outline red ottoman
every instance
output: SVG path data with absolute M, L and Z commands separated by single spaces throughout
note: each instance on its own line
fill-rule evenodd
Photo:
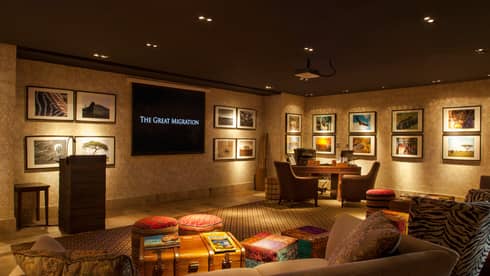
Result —
M 171 217 L 161 216 L 149 216 L 151 217 L 146 217 L 137 221 L 133 224 L 131 236 L 132 256 L 134 263 L 139 263 L 139 259 L 140 241 L 141 237 L 156 235 L 161 234 L 178 234 L 178 224 L 176 219 Z
M 221 218 L 217 216 L 208 214 L 192 214 L 185 216 L 181 217 L 178 221 L 179 227 L 179 233 L 182 235 L 189 235 L 198 234 L 202 232 L 220 231 L 223 227 L 223 223 Z
M 325 256 L 326 245 L 328 241 L 329 232 L 324 229 L 312 226 L 302 226 L 302 227 L 286 230 L 280 233 L 283 235 L 292 237 L 298 239 L 298 258 L 324 258 Z
M 387 209 L 389 208 L 389 204 L 391 200 L 395 199 L 396 196 L 394 191 L 390 189 L 371 189 L 366 192 L 366 202 L 367 208 L 366 215 L 368 215 L 372 213 L 383 209 Z
M 241 243 L 245 249 L 245 267 L 254 267 L 260 264 L 268 262 L 289 260 L 297 258 L 298 254 L 297 239 L 292 237 L 277 235 L 266 232 L 262 232 L 252 237 L 244 240 Z

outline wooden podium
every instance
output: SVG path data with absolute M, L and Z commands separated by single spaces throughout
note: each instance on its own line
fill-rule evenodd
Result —
M 99 230 L 105 229 L 105 205 L 106 183 L 106 156 L 78 156 L 74 155 L 60 160 L 59 191 L 59 227 L 61 232 L 70 234 L 88 231 Z

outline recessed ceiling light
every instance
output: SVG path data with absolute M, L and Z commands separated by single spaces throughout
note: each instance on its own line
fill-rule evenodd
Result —
M 270 90 L 271 88 L 272 90 L 272 86 L 270 85 L 266 85 L 265 88 L 266 89 Z
M 212 18 L 203 16 L 202 15 L 198 17 L 199 20 L 205 22 L 212 22 L 213 20 Z
M 203 16 L 199 16 L 198 19 L 200 20 L 204 20 L 207 18 Z
M 479 55 L 485 54 L 487 53 L 487 49 L 483 48 L 477 48 L 479 49 L 475 49 L 474 52 L 477 54 L 481 54 Z
M 156 48 L 159 46 L 157 44 L 151 43 L 147 42 L 149 43 L 144 44 L 148 47 L 152 48 Z
M 423 20 L 427 23 L 431 23 L 430 24 L 435 22 L 434 18 L 430 17 L 431 16 L 426 16 L 426 18 L 425 16 Z
M 307 52 L 312 52 L 315 50 L 313 48 L 309 47 L 304 47 L 304 50 Z
M 94 53 L 93 56 L 98 58 L 105 59 L 109 58 L 109 56 L 104 54 Z

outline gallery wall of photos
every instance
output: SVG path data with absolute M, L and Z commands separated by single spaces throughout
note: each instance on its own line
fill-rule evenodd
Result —
M 213 138 L 213 161 L 252 160 L 256 158 L 256 138 Z M 252 130 L 256 130 L 257 114 L 256 109 L 214 105 L 214 128 Z
M 444 162 L 450 163 L 454 161 L 470 163 L 480 161 L 481 137 L 481 106 L 464 106 L 460 107 L 442 107 L 442 158 Z M 415 108 L 417 109 L 392 110 L 391 123 L 391 155 L 393 160 L 402 161 L 423 161 L 424 125 L 424 108 Z M 349 112 L 348 138 L 349 144 L 349 149 L 354 151 L 354 155 L 360 158 L 371 159 L 376 157 L 376 142 L 377 132 L 376 123 L 376 111 L 367 112 Z M 312 114 L 312 147 L 320 154 L 335 156 L 336 152 L 336 114 Z M 301 114 L 286 113 L 286 152 L 291 153 L 296 148 L 302 147 L 301 140 Z
M 26 119 L 32 121 L 44 121 L 61 122 L 74 121 L 78 123 L 103 123 L 116 124 L 116 95 L 114 94 L 44 87 L 26 86 Z M 59 159 L 73 154 L 80 155 L 107 155 L 107 167 L 115 167 L 115 136 L 69 136 L 49 135 L 25 136 L 25 171 L 48 170 L 56 170 L 59 166 Z

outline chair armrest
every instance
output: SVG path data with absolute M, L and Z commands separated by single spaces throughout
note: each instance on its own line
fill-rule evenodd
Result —
M 295 178 L 298 180 L 317 180 L 320 178 L 318 177 L 311 177 L 313 176 L 304 177 L 296 176 Z

